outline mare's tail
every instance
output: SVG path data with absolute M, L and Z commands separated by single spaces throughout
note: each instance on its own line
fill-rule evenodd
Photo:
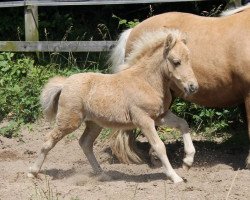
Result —
M 132 29 L 128 29 L 124 31 L 120 36 L 116 46 L 112 49 L 110 56 L 109 61 L 111 64 L 111 68 L 113 73 L 119 72 L 123 69 L 119 67 L 124 63 L 125 59 L 125 53 L 126 43 Z
M 58 102 L 61 91 L 63 87 L 63 85 L 66 79 L 66 77 L 62 77 L 58 76 L 59 77 L 56 77 L 49 79 L 48 83 L 45 85 L 43 89 L 40 97 L 40 101 L 42 108 L 43 111 L 47 119 L 50 121 L 54 119 L 56 115 L 58 107 Z

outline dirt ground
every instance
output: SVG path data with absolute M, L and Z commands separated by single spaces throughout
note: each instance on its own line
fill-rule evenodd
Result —
M 27 177 L 27 171 L 37 155 L 43 141 L 43 137 L 50 129 L 50 125 L 44 121 L 40 121 L 33 125 L 33 130 L 31 131 L 26 128 L 22 129 L 18 138 L 9 139 L 0 136 L 0 200 L 53 199 L 58 199 L 81 200 L 79 199 L 104 200 L 108 199 L 117 200 L 137 200 L 141 199 L 148 200 L 159 200 L 163 199 L 186 200 L 195 199 L 199 200 L 206 199 L 212 200 L 231 199 L 250 200 L 250 170 L 244 170 L 244 163 L 248 151 L 246 146 L 242 146 L 223 144 L 218 144 L 215 142 L 198 140 L 194 142 L 197 152 L 194 165 L 188 172 L 181 168 L 181 163 L 183 152 L 183 144 L 179 141 L 166 144 L 170 160 L 179 175 L 187 181 L 179 184 L 173 184 L 164 176 L 162 168 L 150 168 L 147 164 L 137 165 L 133 165 L 119 164 L 111 155 L 106 143 L 103 139 L 99 138 L 95 146 L 95 153 L 103 168 L 112 178 L 112 180 L 103 182 L 99 181 L 91 174 L 92 170 L 78 143 L 78 139 L 82 130 L 76 132 L 65 138 L 51 151 L 44 164 L 38 179 L 31 179 Z M 148 144 L 141 144 L 146 150 Z

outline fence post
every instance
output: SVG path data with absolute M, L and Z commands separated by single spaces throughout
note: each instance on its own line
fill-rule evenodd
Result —
M 25 40 L 28 41 L 39 41 L 38 23 L 38 8 L 37 6 L 27 5 L 29 6 L 25 6 L 25 15 L 24 19 L 25 27 Z M 39 52 L 36 52 L 36 55 L 39 60 L 40 56 Z M 32 54 L 31 55 L 32 57 Z
M 28 41 L 39 41 L 38 24 L 38 8 L 39 7 L 30 5 L 25 7 L 25 40 Z

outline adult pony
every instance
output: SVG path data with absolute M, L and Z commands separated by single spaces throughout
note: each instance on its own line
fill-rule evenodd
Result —
M 132 29 L 126 30 L 121 36 L 116 47 L 114 49 L 111 58 L 113 65 L 113 70 L 116 72 L 122 70 L 122 63 L 125 58 L 134 49 L 133 42 L 143 33 L 148 31 L 157 30 L 163 27 L 172 28 L 176 28 L 186 33 L 189 41 L 187 45 L 190 49 L 191 61 L 193 69 L 199 84 L 199 90 L 196 94 L 189 96 L 184 96 L 182 92 L 177 88 L 175 84 L 170 85 L 174 95 L 203 106 L 212 107 L 224 107 L 236 105 L 244 102 L 247 114 L 249 139 L 250 137 L 250 4 L 233 10 L 224 13 L 222 17 L 203 17 L 186 13 L 171 12 L 154 16 L 142 22 Z M 116 155 L 123 151 L 123 158 L 119 158 L 123 161 L 132 161 L 137 157 L 127 145 L 123 149 L 119 143 L 128 144 L 133 144 L 131 134 L 119 132 L 113 150 Z M 247 168 L 250 168 L 250 149 L 246 164 Z M 131 153 L 126 155 L 126 151 Z
M 84 73 L 75 74 L 67 78 L 63 77 L 56 77 L 51 79 L 44 88 L 41 97 L 41 103 L 47 117 L 51 119 L 56 117 L 56 123 L 54 129 L 47 135 L 46 140 L 36 161 L 30 169 L 28 176 L 32 177 L 36 176 L 40 169 L 48 152 L 66 135 L 77 129 L 84 121 L 86 128 L 79 141 L 81 147 L 96 174 L 103 174 L 102 170 L 93 152 L 93 144 L 103 127 L 107 127 L 119 129 L 132 129 L 137 127 L 141 129 L 143 133 L 147 138 L 165 168 L 166 175 L 175 183 L 183 181 L 176 173 L 169 162 L 164 144 L 160 139 L 155 129 L 155 125 L 169 124 L 178 127 L 175 115 L 168 111 L 171 100 L 171 95 L 169 86 L 169 82 L 173 81 L 184 94 L 189 95 L 195 93 L 199 87 L 191 67 L 190 62 L 189 50 L 186 45 L 186 38 L 180 31 L 164 28 L 160 30 L 144 34 L 139 39 L 135 44 L 136 46 L 123 66 L 126 70 L 116 74 Z M 193 150 L 193 145 L 189 133 L 185 128 L 180 127 L 181 131 L 185 132 L 187 142 L 191 142 L 187 148 Z M 187 165 L 194 160 L 187 154 L 186 161 Z

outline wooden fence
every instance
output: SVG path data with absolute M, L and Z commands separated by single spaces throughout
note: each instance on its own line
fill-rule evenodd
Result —
M 24 14 L 25 28 L 25 41 L 0 41 L 0 51 L 25 52 L 92 52 L 109 51 L 116 42 L 114 41 L 39 41 L 38 24 L 38 6 L 57 6 L 80 5 L 85 5 L 83 6 L 92 5 L 104 5 L 127 4 L 157 3 L 170 2 L 198 1 L 207 1 L 205 0 L 25 0 L 21 1 L 8 1 L 0 2 L 0 9 L 3 9 L 3 7 L 16 7 L 23 6 L 25 10 Z

